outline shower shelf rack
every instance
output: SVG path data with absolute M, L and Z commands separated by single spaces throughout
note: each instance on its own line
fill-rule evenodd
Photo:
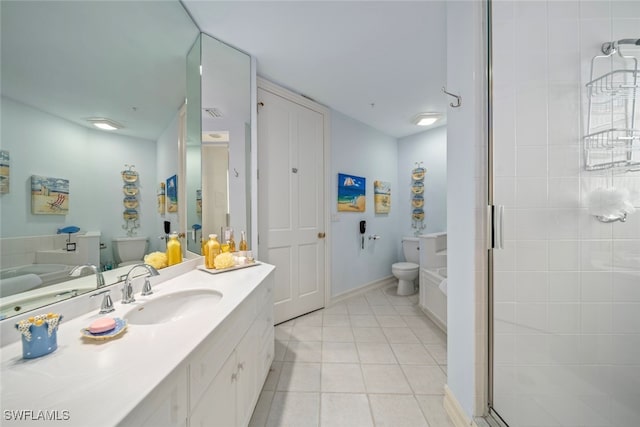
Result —
M 640 91 L 640 72 L 638 68 L 638 59 L 634 56 L 622 55 L 619 44 L 640 45 L 640 39 L 626 39 L 615 42 L 605 43 L 602 48 L 604 55 L 593 56 L 591 63 L 591 80 L 586 84 L 589 106 L 587 121 L 587 134 L 583 137 L 584 149 L 584 166 L 586 171 L 593 171 L 613 168 L 624 170 L 640 170 L 640 128 L 636 128 L 636 101 Z M 606 60 L 613 66 L 616 60 L 621 61 L 623 67 L 595 77 L 596 62 Z

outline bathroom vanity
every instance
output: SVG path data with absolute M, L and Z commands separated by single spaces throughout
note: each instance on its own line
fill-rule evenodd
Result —
M 22 359 L 21 341 L 2 346 L 1 361 L 2 388 L 1 393 L 2 425 L 43 425 L 42 420 L 53 420 L 65 426 L 111 425 L 134 426 L 242 426 L 248 424 L 274 356 L 273 296 L 274 266 L 264 264 L 216 275 L 201 270 L 202 257 L 175 266 L 180 274 L 161 271 L 160 276 L 152 278 L 153 295 L 141 298 L 142 277 L 134 281 L 136 302 L 121 305 L 118 295 L 122 284 L 116 285 L 113 294 L 116 311 L 106 315 L 130 320 L 127 331 L 114 340 L 96 341 L 81 338 L 81 330 L 101 316 L 96 309 L 72 319 L 65 318 L 58 330 L 58 350 L 46 356 L 28 360 Z M 184 298 L 174 307 L 164 303 L 177 296 Z M 65 313 L 51 305 L 44 310 Z M 87 298 L 77 298 L 74 302 L 81 304 Z M 152 313 L 158 307 L 163 307 L 159 315 Z M 206 300 L 202 295 L 219 295 Z M 4 321 L 14 323 L 14 318 Z

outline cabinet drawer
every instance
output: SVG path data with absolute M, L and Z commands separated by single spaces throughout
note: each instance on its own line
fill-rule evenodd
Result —
M 257 312 L 261 312 L 265 307 L 273 307 L 273 281 L 267 278 L 255 290 L 252 295 L 254 296 L 256 303 L 256 308 Z
M 273 317 L 273 306 L 265 307 L 261 310 L 256 319 L 254 324 L 254 328 L 256 332 L 256 337 L 258 341 L 260 347 L 264 344 L 270 331 L 274 328 Z

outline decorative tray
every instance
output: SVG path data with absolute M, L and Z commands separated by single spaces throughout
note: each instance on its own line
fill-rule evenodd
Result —
M 237 266 L 221 269 L 209 269 L 207 268 L 203 265 L 199 265 L 197 268 L 203 271 L 207 272 L 211 274 L 218 274 L 227 272 L 246 268 L 256 266 L 260 264 L 260 262 L 256 261 L 254 262 L 249 264 L 241 265 L 235 265 Z
M 81 333 L 83 337 L 88 339 L 95 340 L 107 340 L 112 339 L 119 336 L 126 330 L 127 326 L 127 321 L 120 318 L 114 318 L 116 324 L 115 328 L 109 331 L 104 332 L 100 333 L 93 333 L 89 332 L 88 328 L 81 329 Z

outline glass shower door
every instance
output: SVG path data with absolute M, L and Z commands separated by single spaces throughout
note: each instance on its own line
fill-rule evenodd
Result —
M 504 206 L 503 226 L 504 248 L 493 252 L 491 380 L 490 407 L 509 427 L 558 426 L 630 427 L 639 425 L 640 415 L 640 167 L 633 164 L 640 159 L 640 138 L 638 108 L 632 108 L 632 100 L 640 95 L 633 73 L 605 100 L 588 107 L 594 90 L 588 86 L 593 78 L 620 70 L 619 60 L 607 59 L 598 64 L 597 75 L 592 75 L 591 62 L 607 41 L 640 38 L 640 5 L 637 1 L 492 1 L 492 72 L 493 204 Z M 620 46 L 626 54 L 640 59 L 640 47 Z M 614 130 L 616 134 L 602 142 L 599 133 Z M 589 116 L 598 113 L 598 120 L 589 122 Z

